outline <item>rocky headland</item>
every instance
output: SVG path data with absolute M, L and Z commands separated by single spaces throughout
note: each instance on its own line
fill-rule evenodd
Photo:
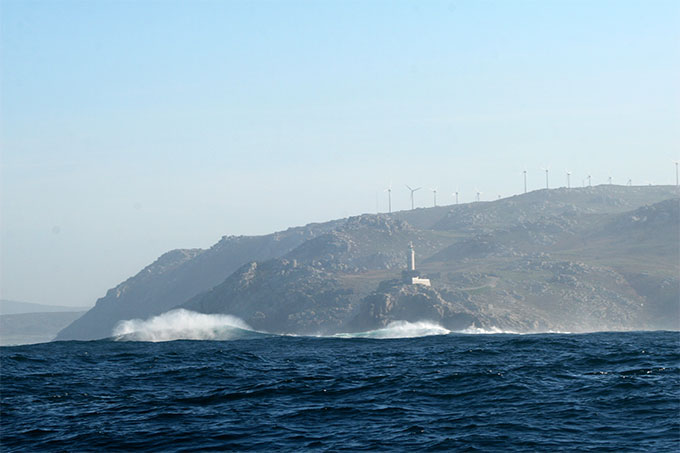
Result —
M 109 291 L 93 308 L 58 334 L 57 340 L 103 338 L 111 335 L 112 327 L 120 320 L 153 316 L 177 307 L 208 313 L 237 315 L 255 329 L 274 333 L 325 334 L 376 329 L 395 321 L 433 321 L 453 331 L 470 327 L 493 328 L 523 332 L 664 329 L 680 329 L 680 200 L 677 188 L 669 186 L 628 187 L 607 185 L 574 189 L 540 190 L 496 201 L 418 209 L 390 214 L 364 215 L 292 229 L 264 236 L 225 237 L 209 250 L 176 250 L 167 253 L 136 275 Z M 414 243 L 419 273 L 430 280 L 431 286 L 407 284 L 401 276 L 409 243 Z

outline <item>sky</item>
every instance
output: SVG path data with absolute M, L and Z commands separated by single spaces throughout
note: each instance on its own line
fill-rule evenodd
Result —
M 171 248 L 208 248 L 223 236 L 264 234 L 310 223 L 387 210 L 387 186 L 392 185 L 392 210 L 410 209 L 408 185 L 423 188 L 414 194 L 417 207 L 432 206 L 434 188 L 440 205 L 454 203 L 453 192 L 458 191 L 461 203 L 473 201 L 478 190 L 483 201 L 523 192 L 523 170 L 527 170 L 529 191 L 545 187 L 544 167 L 549 169 L 550 187 L 566 186 L 566 171 L 571 171 L 571 186 L 580 186 L 590 174 L 593 185 L 605 183 L 675 184 L 675 161 L 680 159 L 680 2 L 675 0 L 453 1 L 136 1 L 0 0 L 0 298 L 50 304 L 87 306 Z

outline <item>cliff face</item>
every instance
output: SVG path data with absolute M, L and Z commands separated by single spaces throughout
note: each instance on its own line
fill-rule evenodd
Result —
M 88 340 L 108 337 L 116 323 L 121 320 L 135 318 L 143 318 L 162 313 L 184 302 L 202 292 L 209 290 L 223 281 L 243 264 L 253 260 L 267 260 L 281 256 L 308 240 L 334 228 L 334 222 L 323 224 L 314 224 L 263 236 L 234 236 L 224 237 L 210 249 L 173 250 L 163 255 L 136 275 L 108 291 L 106 295 L 97 301 L 96 305 L 83 316 L 58 333 L 56 340 Z
M 59 339 L 106 337 L 119 319 L 151 316 L 179 306 L 207 313 L 225 313 L 239 316 L 256 329 L 278 333 L 323 334 L 379 328 L 394 320 L 435 321 L 452 330 L 473 326 L 522 331 L 569 330 L 680 329 L 680 206 L 676 187 L 638 187 L 600 186 L 592 188 L 545 190 L 491 202 L 413 210 L 386 215 L 365 215 L 258 237 L 225 238 L 209 250 L 173 251 L 109 292 L 96 307 L 61 333 Z M 398 279 L 405 264 L 405 253 L 409 241 L 415 244 L 418 270 L 433 283 L 431 288 L 402 284 Z

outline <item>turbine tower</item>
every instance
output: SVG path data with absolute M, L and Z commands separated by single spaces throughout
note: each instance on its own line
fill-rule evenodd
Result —
M 412 207 L 411 208 L 413 211 L 414 207 L 414 192 L 421 189 L 421 187 L 420 187 L 413 189 L 410 186 L 406 185 L 409 191 L 410 189 L 411 203 Z
M 479 202 L 480 200 L 480 195 L 483 193 L 481 192 L 477 189 L 476 190 L 476 201 Z
M 546 179 L 546 189 L 549 189 L 549 175 L 548 177 L 549 170 L 548 168 L 544 168 Z
M 588 187 L 592 187 L 591 180 L 591 175 L 589 175 L 587 176 L 588 182 Z
M 433 192 L 434 201 L 433 202 L 434 207 L 438 206 L 437 205 L 437 190 L 438 189 L 434 188 L 429 189 Z
M 571 172 L 567 171 L 566 170 L 567 182 L 567 188 L 570 189 L 570 178 Z
M 524 184 L 524 192 L 526 195 L 527 191 L 527 169 L 523 170 Z
M 384 190 L 384 191 L 388 192 L 388 212 L 391 213 L 391 193 L 392 187 L 391 182 L 389 186 L 389 187 Z
M 610 175 L 608 178 L 608 184 L 611 185 L 612 183 L 612 178 Z
M 458 190 L 451 195 L 454 195 L 455 197 L 455 203 L 457 206 L 458 202 L 458 194 L 459 194 Z
M 676 186 L 677 188 L 680 184 L 679 183 L 679 178 L 678 167 L 680 163 L 680 161 L 675 161 L 676 178 Z

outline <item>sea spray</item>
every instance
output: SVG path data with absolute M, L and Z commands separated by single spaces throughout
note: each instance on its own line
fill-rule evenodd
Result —
M 550 330 L 543 331 L 521 332 L 518 331 L 502 329 L 495 326 L 483 327 L 479 327 L 472 325 L 467 328 L 460 330 L 453 331 L 453 333 L 460 334 L 482 335 L 501 334 L 524 335 L 529 335 L 533 334 L 537 335 L 548 334 L 571 334 L 574 332 Z
M 183 309 L 175 309 L 145 320 L 135 319 L 121 321 L 114 327 L 112 335 L 116 341 L 134 341 L 157 342 L 180 340 L 231 340 L 266 335 L 275 335 L 262 332 L 255 331 L 244 321 L 236 316 L 221 314 L 205 314 Z M 463 330 L 451 331 L 432 321 L 422 321 L 412 322 L 400 320 L 390 322 L 386 327 L 363 332 L 331 334 L 331 338 L 361 338 L 384 339 L 415 338 L 436 335 L 446 335 L 451 333 L 462 334 L 521 334 L 520 332 L 505 330 L 493 326 L 485 328 L 477 327 L 473 325 Z
M 112 334 L 116 340 L 143 341 L 153 342 L 170 341 L 183 339 L 188 340 L 227 340 L 241 337 L 252 330 L 244 321 L 237 317 L 229 315 L 199 313 L 183 309 L 175 309 L 146 320 L 136 319 L 120 321 L 114 328 Z
M 404 321 L 392 321 L 384 328 L 365 332 L 336 334 L 334 337 L 339 338 L 366 338 L 385 339 L 412 338 L 436 335 L 445 335 L 450 333 L 449 330 L 435 323 L 427 321 L 412 322 Z
M 456 331 L 453 333 L 468 334 L 519 334 L 519 332 L 507 330 L 504 330 L 494 326 L 491 326 L 486 328 L 478 327 L 471 325 L 471 326 L 462 330 Z

